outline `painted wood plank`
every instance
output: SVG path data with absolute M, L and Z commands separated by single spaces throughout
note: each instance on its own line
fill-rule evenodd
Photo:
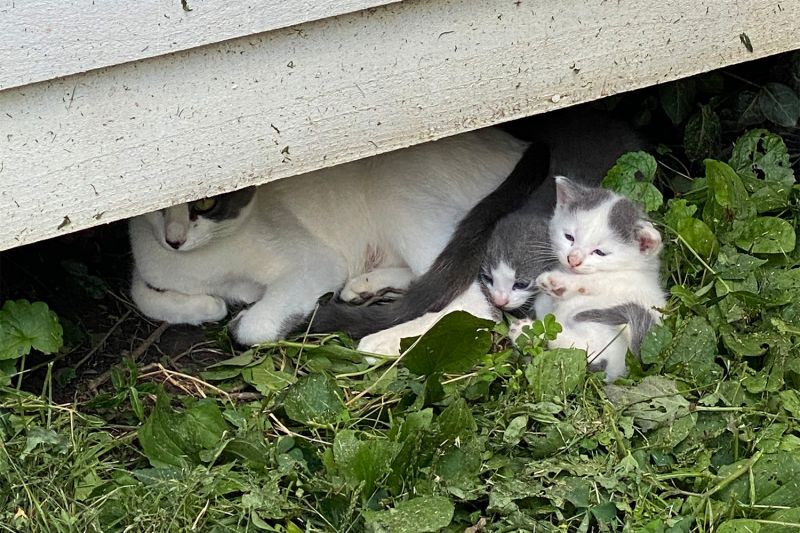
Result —
M 496 123 L 800 47 L 800 2 L 777 3 L 764 0 L 663 0 L 659 2 L 587 0 L 486 2 L 482 0 L 410 1 L 302 25 L 299 31 L 280 31 L 0 92 L 0 210 L 3 214 L 0 250 L 186 201 L 284 177 Z M 751 54 L 739 41 L 745 31 L 754 47 Z
M 399 0 L 251 0 L 247 2 L 223 0 L 187 0 L 185 9 L 180 0 L 58 0 L 0 0 L 0 90 L 116 64 L 152 57 L 243 36 L 269 31 L 391 3 Z

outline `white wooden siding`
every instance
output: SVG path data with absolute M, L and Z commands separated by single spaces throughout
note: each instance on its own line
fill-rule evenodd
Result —
M 234 38 L 278 29 L 394 2 L 399 0 L 247 0 L 186 0 L 186 9 L 180 0 L 0 0 L 0 90 L 117 64 L 166 54 Z
M 0 250 L 196 198 L 292 175 L 531 114 L 681 77 L 726 65 L 800 47 L 800 3 L 753 0 L 661 0 L 657 2 L 588 0 L 530 0 L 512 1 L 458 0 L 408 1 L 208 46 L 0 92 L 0 211 L 3 215 Z M 746 33 L 753 47 L 752 54 L 741 44 L 740 33 Z

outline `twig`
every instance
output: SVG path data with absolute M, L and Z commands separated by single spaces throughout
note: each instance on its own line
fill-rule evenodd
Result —
M 106 333 L 98 343 L 83 357 L 72 367 L 76 370 L 92 357 L 106 342 L 114 331 L 130 316 L 132 310 L 128 309 L 114 324 Z
M 146 352 L 149 347 L 159 340 L 160 337 L 169 325 L 167 322 L 162 322 L 136 349 L 131 352 L 130 357 L 134 362 L 142 355 Z M 111 377 L 111 370 L 109 369 L 94 380 L 89 383 L 89 388 L 93 393 Z

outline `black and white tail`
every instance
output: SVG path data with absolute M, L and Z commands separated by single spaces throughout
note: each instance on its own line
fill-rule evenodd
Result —
M 530 145 L 506 180 L 471 209 L 458 225 L 451 239 L 427 272 L 414 281 L 402 298 L 386 304 L 360 307 L 336 301 L 320 306 L 310 327 L 311 332 L 343 331 L 357 339 L 367 335 L 416 318 L 428 312 L 440 311 L 456 297 L 466 290 L 478 275 L 484 250 L 496 223 L 499 219 L 523 206 L 530 195 L 548 176 L 550 163 L 549 146 L 540 142 L 535 142 Z

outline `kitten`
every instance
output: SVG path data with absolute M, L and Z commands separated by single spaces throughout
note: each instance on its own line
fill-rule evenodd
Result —
M 354 307 L 335 302 L 320 307 L 311 323 L 311 330 L 319 332 L 342 330 L 361 340 L 359 347 L 363 351 L 386 354 L 398 354 L 401 338 L 419 335 L 428 329 L 443 315 L 454 310 L 465 310 L 477 315 L 484 314 L 487 301 L 478 278 L 482 258 L 494 224 L 486 225 L 482 219 L 486 214 L 476 207 L 461 222 L 452 239 L 430 270 L 411 284 L 406 295 L 394 302 L 378 306 Z M 550 148 L 550 172 L 566 173 L 583 183 L 597 186 L 602 175 L 623 153 L 647 147 L 647 143 L 626 124 L 585 108 L 576 108 L 531 119 L 535 138 L 547 143 Z M 556 201 L 555 181 L 547 180 L 528 199 L 525 209 L 531 215 L 545 215 L 551 213 Z M 359 282 L 359 292 L 367 285 L 362 278 Z
M 231 332 L 239 343 L 250 344 L 278 339 L 295 329 L 313 310 L 320 295 L 340 290 L 348 279 L 356 279 L 367 270 L 410 271 L 416 277 L 428 270 L 465 214 L 507 178 L 529 145 L 498 129 L 485 129 L 270 183 L 149 213 L 130 220 L 130 233 L 134 262 L 131 293 L 134 301 L 145 316 L 174 323 L 199 324 L 224 318 L 229 304 L 249 304 L 231 323 Z M 523 204 L 532 187 L 528 177 L 545 172 L 518 172 L 494 197 L 495 219 Z M 523 166 L 546 163 L 546 149 L 534 142 Z M 492 309 L 487 305 L 475 312 L 491 317 Z
M 556 180 L 557 204 L 547 228 L 552 252 L 545 256 L 557 260 L 557 264 L 536 275 L 535 286 L 540 292 L 535 298 L 534 309 L 537 318 L 552 312 L 564 329 L 557 338 L 549 343 L 549 347 L 574 347 L 586 349 L 592 370 L 605 370 L 607 380 L 612 381 L 626 373 L 625 357 L 628 349 L 637 355 L 643 338 L 649 329 L 660 320 L 659 308 L 665 305 L 666 299 L 659 280 L 661 236 L 638 205 L 626 198 L 605 189 L 582 186 L 560 176 Z M 541 247 L 541 235 L 537 234 L 528 246 Z M 516 239 L 519 234 L 508 233 L 497 238 Z M 518 323 L 511 335 L 517 335 L 522 327 Z M 532 273 L 526 270 L 524 277 L 531 277 Z

